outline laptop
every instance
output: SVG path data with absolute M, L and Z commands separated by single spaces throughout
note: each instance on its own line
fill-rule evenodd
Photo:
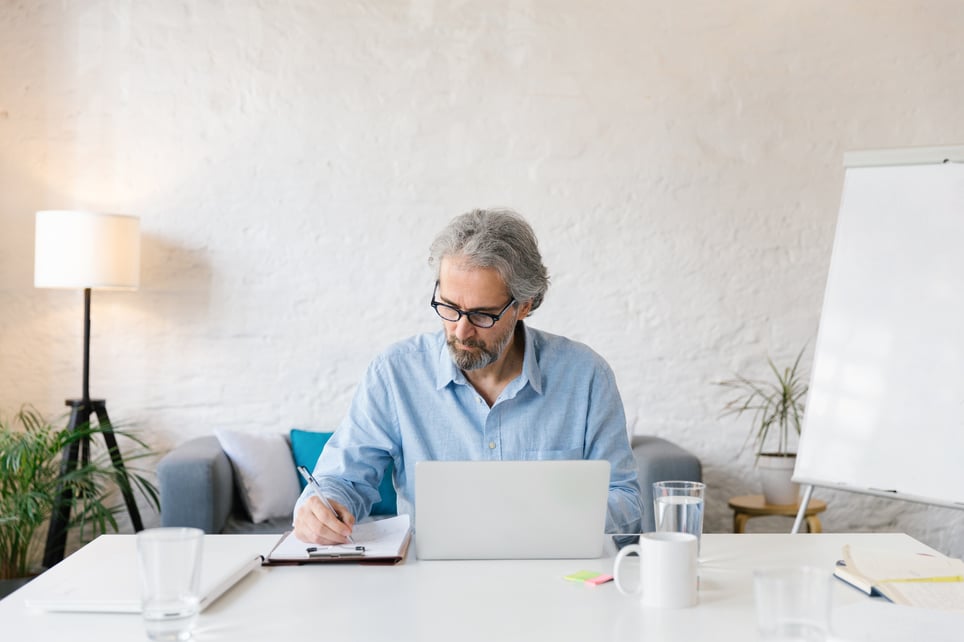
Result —
M 44 572 L 25 587 L 25 602 L 28 607 L 54 612 L 137 613 L 141 611 L 140 589 L 136 545 L 136 537 L 129 535 L 103 534 L 63 561 L 72 571 L 53 576 Z M 258 543 L 253 543 L 247 538 L 229 538 L 215 535 L 216 539 L 206 538 L 202 555 L 199 610 L 203 611 L 229 589 L 242 580 L 248 573 L 262 564 Z
M 604 460 L 562 461 L 421 461 L 415 466 L 415 548 L 418 559 L 509 559 L 594 558 L 602 556 L 611 464 Z

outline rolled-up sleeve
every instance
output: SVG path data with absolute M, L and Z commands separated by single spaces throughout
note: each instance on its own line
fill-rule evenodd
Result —
M 637 476 L 637 470 L 626 428 L 625 413 L 612 371 L 607 365 L 599 366 L 590 387 L 590 402 L 586 428 L 587 434 L 587 459 L 605 459 L 611 463 L 606 530 L 611 533 L 640 533 L 642 526 L 641 494 Z

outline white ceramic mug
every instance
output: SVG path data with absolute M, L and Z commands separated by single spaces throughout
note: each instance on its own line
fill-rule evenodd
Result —
M 619 592 L 629 595 L 639 595 L 642 606 L 664 608 L 677 608 L 690 607 L 697 604 L 697 563 L 698 541 L 696 535 L 676 532 L 653 532 L 640 535 L 639 543 L 626 546 L 619 551 L 614 563 L 614 580 Z M 639 583 L 635 591 L 626 590 L 621 580 L 620 569 L 624 558 L 631 553 L 637 553 L 639 557 Z

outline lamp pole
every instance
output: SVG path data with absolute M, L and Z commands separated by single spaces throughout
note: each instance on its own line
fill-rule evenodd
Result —
M 84 288 L 84 330 L 82 398 L 65 400 L 65 404 L 71 408 L 70 419 L 67 428 L 68 432 L 86 428 L 89 424 L 91 415 L 95 414 L 111 459 L 118 474 L 118 482 L 135 531 L 143 530 L 143 525 L 122 458 L 103 399 L 91 399 L 89 392 L 90 312 L 91 288 Z M 57 497 L 49 524 L 42 566 L 49 568 L 64 558 L 73 494 L 72 490 L 61 481 L 58 487 Z M 75 440 L 65 447 L 62 455 L 60 476 L 62 480 L 77 467 L 87 465 L 89 458 L 90 439 L 89 435 L 81 440 Z

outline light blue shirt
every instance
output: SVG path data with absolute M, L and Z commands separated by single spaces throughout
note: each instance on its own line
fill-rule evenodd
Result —
M 371 363 L 355 395 L 348 414 L 325 447 L 313 473 L 328 496 L 344 504 L 359 519 L 369 514 L 372 505 L 379 500 L 378 485 L 390 462 L 395 462 L 394 484 L 398 494 L 398 511 L 415 517 L 414 490 L 415 463 L 424 460 L 547 460 L 606 459 L 611 465 L 606 531 L 636 533 L 641 531 L 641 502 L 635 462 L 629 443 L 623 406 L 611 369 L 601 357 L 585 345 L 523 325 L 526 338 L 522 373 L 507 385 L 491 409 L 450 358 L 443 331 L 419 335 L 393 345 Z M 294 510 L 312 493 L 306 488 Z

